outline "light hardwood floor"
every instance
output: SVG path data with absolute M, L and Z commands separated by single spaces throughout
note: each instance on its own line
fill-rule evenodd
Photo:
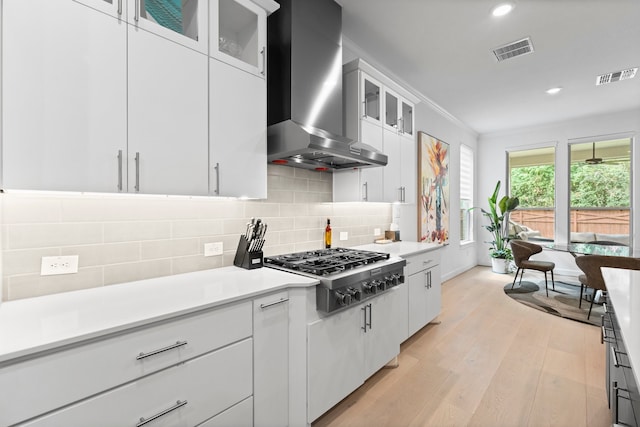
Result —
M 504 294 L 503 288 L 514 276 L 495 274 L 486 267 L 477 267 L 443 283 L 443 305 L 438 324 L 430 324 L 402 344 L 398 368 L 383 368 L 363 385 L 315 422 L 313 427 L 336 426 L 562 426 L 584 426 L 595 427 L 611 425 L 605 390 L 605 359 L 599 328 L 544 313 L 515 302 Z

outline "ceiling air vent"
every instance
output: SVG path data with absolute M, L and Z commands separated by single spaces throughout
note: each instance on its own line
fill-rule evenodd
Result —
M 534 51 L 531 41 L 530 37 L 529 37 L 513 42 L 507 44 L 493 49 L 493 52 L 498 62 L 508 59 L 527 54 L 533 53 Z
M 638 69 L 636 66 L 636 68 L 632 68 L 620 71 L 610 73 L 598 76 L 596 80 L 596 86 L 633 78 L 636 74 Z

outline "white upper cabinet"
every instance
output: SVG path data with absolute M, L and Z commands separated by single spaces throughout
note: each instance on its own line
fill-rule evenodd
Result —
M 128 97 L 129 133 L 128 156 L 128 191 L 149 194 L 208 195 L 208 57 L 202 54 L 147 32 L 130 27 L 129 42 Z
M 345 136 L 372 146 L 388 156 L 388 164 L 383 167 L 363 168 L 356 172 L 334 172 L 334 202 L 353 201 L 392 202 L 415 203 L 416 158 L 414 130 L 414 106 L 419 100 L 405 89 L 361 59 L 357 59 L 343 66 L 344 124 Z
M 209 113 L 210 131 L 210 158 L 211 196 L 235 196 L 251 198 L 267 198 L 266 109 L 266 86 L 264 80 L 214 59 L 210 59 L 210 109 Z
M 250 73 L 265 78 L 266 70 L 266 16 L 279 7 L 275 2 L 262 2 L 267 9 L 261 7 L 249 0 L 210 0 L 210 47 L 209 52 L 211 56 Z
M 119 153 L 126 152 L 127 137 L 126 118 L 126 23 L 72 1 L 32 0 L 3 0 L 2 87 L 2 141 L 2 188 L 9 189 L 118 192 L 118 185 L 127 177 L 119 173 Z

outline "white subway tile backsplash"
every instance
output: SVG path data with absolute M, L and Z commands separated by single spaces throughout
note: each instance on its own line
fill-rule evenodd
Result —
M 264 250 L 265 255 L 320 249 L 323 245 L 323 234 L 327 218 L 331 219 L 334 236 L 334 246 L 348 246 L 373 242 L 373 228 L 387 229 L 391 219 L 391 205 L 382 203 L 332 203 L 332 174 L 272 165 L 268 165 L 268 200 L 250 201 L 198 197 L 95 195 L 69 194 L 4 194 L 2 206 L 3 301 L 97 286 L 117 284 L 137 280 L 232 265 L 239 238 L 251 217 L 262 218 L 268 225 Z M 39 276 L 41 256 L 58 255 L 79 255 L 80 270 L 77 275 Z M 203 245 L 212 242 L 223 242 L 223 256 L 204 257 Z M 349 232 L 349 241 L 339 241 L 339 231 Z
M 104 242 L 108 243 L 165 239 L 171 238 L 172 224 L 168 221 L 140 221 L 138 222 L 110 222 L 104 223 Z M 186 237 L 184 236 L 175 236 L 178 237 Z
M 54 223 L 52 224 L 20 224 L 6 225 L 3 229 L 3 250 L 54 247 L 98 243 L 102 243 L 102 234 L 103 228 L 101 223 Z

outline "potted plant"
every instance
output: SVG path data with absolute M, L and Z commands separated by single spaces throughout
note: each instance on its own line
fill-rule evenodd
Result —
M 511 250 L 508 245 L 509 239 L 509 215 L 519 204 L 519 199 L 516 197 L 503 196 L 499 201 L 498 196 L 501 185 L 501 181 L 498 181 L 492 195 L 488 198 L 489 206 L 489 210 L 481 209 L 483 215 L 489 219 L 490 224 L 484 226 L 492 235 L 493 240 L 489 242 L 490 246 L 490 255 L 492 259 L 492 271 L 499 273 L 507 273 L 509 264 L 513 257 Z

